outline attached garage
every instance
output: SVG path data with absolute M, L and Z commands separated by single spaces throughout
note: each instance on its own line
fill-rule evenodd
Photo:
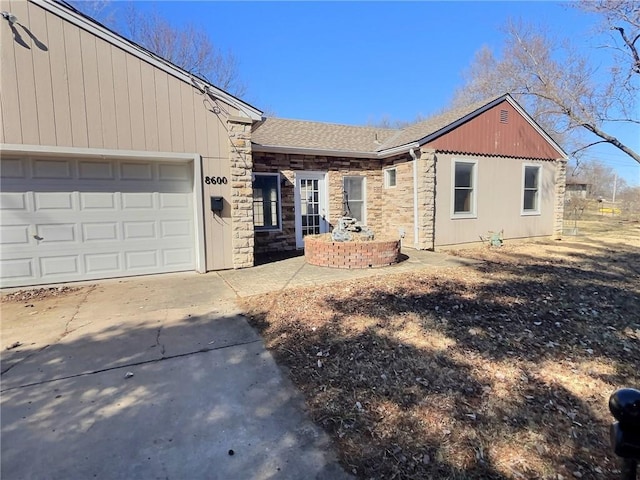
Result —
M 2 9 L 18 19 L 13 29 L 7 20 L 0 25 L 0 199 L 0 288 L 181 271 L 206 271 L 253 266 L 253 234 L 250 132 L 252 123 L 261 118 L 261 111 L 131 42 L 67 5 L 53 0 L 1 1 Z
M 0 216 L 0 274 L 2 286 L 8 287 L 193 270 L 204 271 L 202 239 L 201 202 L 194 187 L 194 159 L 94 158 L 89 157 L 3 156 L 1 161 Z

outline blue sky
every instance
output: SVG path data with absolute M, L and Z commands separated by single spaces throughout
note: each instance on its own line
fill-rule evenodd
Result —
M 435 113 L 446 107 L 454 91 L 462 82 L 462 73 L 471 63 L 476 52 L 485 44 L 498 53 L 504 40 L 500 29 L 507 19 L 520 19 L 545 26 L 551 34 L 568 37 L 598 63 L 602 51 L 595 48 L 599 43 L 593 32 L 595 18 L 558 2 L 543 1 L 533 2 L 457 2 L 414 1 L 410 2 L 352 2 L 330 1 L 321 2 L 175 1 L 139 2 L 137 6 L 144 9 L 154 8 L 176 26 L 192 23 L 205 29 L 219 49 L 232 51 L 238 60 L 241 77 L 248 87 L 244 99 L 258 108 L 279 117 L 361 125 L 387 117 L 393 120 L 411 120 L 419 114 L 425 116 Z M 597 157 L 613 167 L 631 184 L 640 184 L 640 165 L 614 148 L 605 146 L 591 151 L 590 156 Z M 636 127 L 619 130 L 620 134 L 636 151 L 640 150 L 640 130 Z

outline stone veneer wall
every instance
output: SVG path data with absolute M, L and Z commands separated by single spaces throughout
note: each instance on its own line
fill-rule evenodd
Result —
M 343 176 L 366 176 L 366 223 L 375 233 L 399 237 L 399 229 L 403 228 L 407 235 L 413 234 L 413 196 L 412 167 L 408 155 L 387 160 L 373 159 L 315 156 L 275 153 L 262 153 L 256 152 L 253 156 L 254 173 L 281 173 L 281 195 L 282 231 L 255 232 L 255 252 L 259 253 L 296 250 L 295 233 L 295 208 L 294 193 L 295 171 L 328 172 L 329 210 L 328 219 L 332 228 L 343 213 Z M 398 164 L 398 186 L 394 189 L 384 189 L 382 168 L 394 164 Z
M 231 207 L 232 228 L 233 232 L 232 240 L 233 262 L 234 268 L 242 268 L 254 266 L 254 242 L 252 174 L 251 134 L 252 119 L 240 117 L 229 117 L 227 121 L 230 145 L 231 181 L 232 192 Z
M 421 250 L 433 250 L 435 243 L 435 213 L 436 205 L 435 200 L 436 178 L 436 157 L 434 149 L 421 148 L 417 162 L 418 166 L 417 170 L 418 184 L 418 222 L 419 226 L 418 237 L 415 247 Z
M 563 231 L 564 209 L 566 185 L 566 166 L 567 162 L 564 160 L 558 160 L 556 163 L 555 190 L 554 215 L 553 234 L 554 239 L 560 239 Z

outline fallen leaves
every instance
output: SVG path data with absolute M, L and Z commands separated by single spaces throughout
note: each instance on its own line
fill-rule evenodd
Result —
M 253 324 L 258 327 L 279 363 L 283 364 L 305 396 L 312 415 L 336 440 L 344 467 L 361 478 L 577 478 L 615 478 L 616 464 L 607 439 L 610 416 L 607 409 L 608 395 L 620 386 L 640 385 L 640 328 L 637 313 L 640 309 L 640 250 L 634 245 L 617 244 L 615 251 L 605 244 L 573 245 L 546 243 L 468 250 L 457 254 L 483 260 L 482 264 L 436 271 L 424 270 L 408 275 L 389 275 L 304 289 L 296 289 L 248 299 L 245 308 Z

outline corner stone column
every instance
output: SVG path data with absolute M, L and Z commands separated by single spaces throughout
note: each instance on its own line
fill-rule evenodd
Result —
M 564 210 L 566 183 L 566 168 L 567 162 L 563 159 L 556 160 L 555 183 L 555 189 L 553 227 L 553 239 L 561 239 L 563 231 Z
M 229 141 L 231 180 L 231 193 L 232 245 L 233 267 L 236 269 L 254 266 L 254 240 L 253 207 L 252 174 L 253 169 L 251 147 L 251 136 L 252 120 L 244 117 L 230 116 L 227 120 Z
M 421 250 L 433 250 L 435 246 L 435 214 L 436 206 L 435 201 L 436 179 L 436 160 L 435 149 L 421 148 L 417 166 L 418 186 L 418 209 L 419 237 L 416 243 L 416 247 Z

